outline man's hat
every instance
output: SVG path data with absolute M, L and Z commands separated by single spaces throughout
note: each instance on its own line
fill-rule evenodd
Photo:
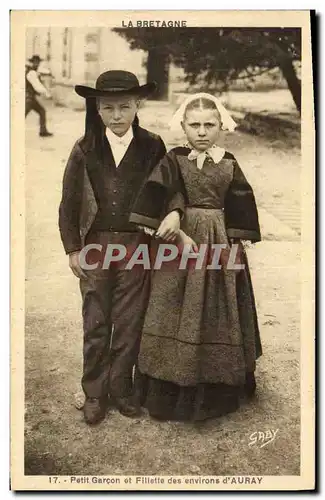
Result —
M 43 59 L 38 55 L 33 55 L 32 57 L 28 59 L 29 62 L 34 63 L 40 63 Z
M 95 97 L 113 96 L 127 94 L 136 95 L 140 97 L 145 97 L 151 93 L 156 89 L 156 83 L 153 82 L 140 86 L 138 79 L 133 73 L 119 70 L 113 70 L 102 73 L 97 79 L 95 88 L 79 85 L 74 86 L 77 94 L 84 98 Z

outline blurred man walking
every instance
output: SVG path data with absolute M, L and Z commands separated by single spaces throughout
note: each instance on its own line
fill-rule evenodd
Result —
M 26 84 L 25 118 L 31 110 L 35 111 L 39 116 L 39 120 L 40 128 L 39 135 L 42 137 L 49 137 L 54 135 L 48 131 L 46 125 L 46 112 L 44 107 L 40 103 L 37 99 L 37 96 L 42 95 L 50 99 L 51 95 L 47 88 L 44 86 L 40 80 L 38 70 L 40 63 L 42 59 L 37 55 L 33 55 L 28 61 L 30 64 L 26 66 L 26 72 L 25 74 Z

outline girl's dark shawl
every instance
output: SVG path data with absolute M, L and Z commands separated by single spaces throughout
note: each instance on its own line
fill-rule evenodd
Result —
M 184 147 L 172 149 L 154 169 L 141 190 L 132 210 L 130 221 L 153 229 L 157 229 L 166 212 L 166 208 L 171 199 L 180 194 L 184 197 L 185 205 L 189 203 L 181 171 L 176 157 L 182 155 L 187 156 L 190 150 Z M 231 159 L 234 164 L 233 177 L 226 195 L 224 206 L 225 218 L 227 233 L 230 238 L 236 238 L 256 242 L 261 240 L 257 208 L 253 191 L 240 168 L 234 156 L 226 151 L 224 158 Z

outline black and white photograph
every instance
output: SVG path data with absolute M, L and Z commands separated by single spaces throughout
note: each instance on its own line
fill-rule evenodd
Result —
M 314 447 L 314 217 L 315 138 L 311 28 L 314 17 L 313 11 L 137 11 L 11 11 L 12 138 L 12 161 L 12 308 L 11 481 L 13 490 L 282 490 L 313 489 L 315 480 Z

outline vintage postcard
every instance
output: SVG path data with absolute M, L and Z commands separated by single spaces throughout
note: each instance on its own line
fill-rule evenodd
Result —
M 315 16 L 312 11 L 51 11 L 11 11 L 11 490 L 175 490 L 313 490 L 315 486 L 315 361 L 314 357 L 315 293 L 315 134 L 311 27 Z

